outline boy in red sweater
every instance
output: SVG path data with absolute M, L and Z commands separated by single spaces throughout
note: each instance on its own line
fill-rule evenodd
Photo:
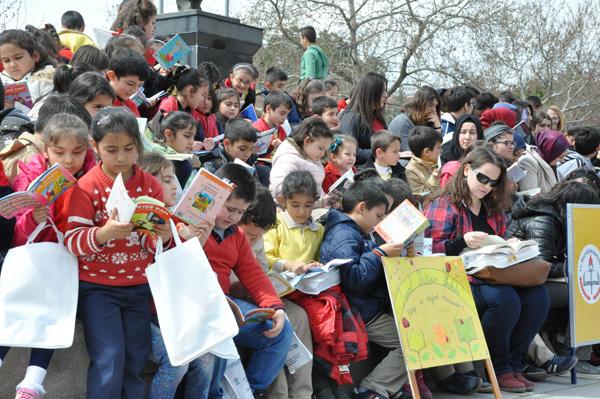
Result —
M 129 98 L 138 91 L 151 76 L 151 71 L 143 56 L 130 49 L 120 49 L 110 58 L 108 71 L 106 73 L 107 78 L 116 95 L 113 106 L 126 106 L 136 117 L 140 117 L 140 113 L 136 104 Z
M 203 248 L 225 294 L 229 294 L 231 272 L 233 271 L 252 298 L 255 304 L 263 308 L 271 308 L 275 310 L 272 320 L 259 323 L 252 323 L 241 326 L 239 334 L 235 338 L 236 345 L 253 349 L 253 353 L 246 367 L 246 374 L 255 397 L 266 397 L 266 389 L 275 379 L 284 366 L 293 333 L 290 323 L 286 320 L 284 306 L 266 275 L 257 261 L 250 245 L 243 231 L 237 225 L 246 210 L 254 199 L 256 190 L 254 179 L 243 166 L 231 163 L 224 166 L 216 172 L 217 176 L 234 184 L 235 188 L 215 218 L 215 227 Z M 232 297 L 244 314 L 257 307 L 255 305 Z
M 260 133 L 277 127 L 277 130 L 273 136 L 267 153 L 262 157 L 271 158 L 273 153 L 282 141 L 286 139 L 287 134 L 282 125 L 286 120 L 292 108 L 292 103 L 290 97 L 284 93 L 279 91 L 272 91 L 265 97 L 264 104 L 264 117 L 256 121 L 253 125 Z

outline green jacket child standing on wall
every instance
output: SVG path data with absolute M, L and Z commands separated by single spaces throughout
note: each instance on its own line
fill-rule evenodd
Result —
M 328 72 L 329 59 L 320 47 L 316 45 L 316 30 L 311 26 L 306 26 L 300 30 L 300 42 L 305 51 L 301 59 L 300 76 L 301 80 L 310 79 L 314 79 L 323 80 L 327 78 Z

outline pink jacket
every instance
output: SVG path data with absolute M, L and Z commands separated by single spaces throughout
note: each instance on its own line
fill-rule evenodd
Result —
M 20 172 L 15 178 L 11 187 L 16 191 L 26 191 L 30 184 L 39 176 L 47 170 L 49 166 L 47 160 L 43 154 L 37 154 L 27 163 L 20 162 L 18 167 Z M 13 246 L 19 246 L 25 244 L 29 236 L 33 231 L 37 225 L 33 217 L 33 209 L 28 209 L 17 215 L 13 240 Z M 86 154 L 82 171 L 77 177 L 80 177 L 96 165 L 95 153 L 89 148 Z M 56 234 L 52 229 L 48 228 L 42 231 L 36 238 L 35 242 L 45 242 L 56 241 Z M 54 222 L 55 210 L 55 205 L 59 203 L 58 207 L 60 208 L 61 201 L 59 197 L 56 203 L 51 204 L 49 208 L 49 216 Z
M 307 171 L 311 173 L 317 185 L 319 198 L 324 196 L 322 185 L 325 175 L 325 171 L 323 165 L 318 161 L 314 161 L 309 159 L 302 154 L 296 144 L 290 137 L 281 143 L 275 152 L 273 159 L 272 167 L 270 177 L 270 191 L 275 199 L 281 193 L 281 189 L 283 181 L 287 175 L 293 171 Z

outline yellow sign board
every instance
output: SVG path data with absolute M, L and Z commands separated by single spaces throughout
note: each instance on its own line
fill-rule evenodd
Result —
M 568 266 L 569 283 L 571 347 L 579 347 L 600 342 L 600 236 L 597 231 L 600 224 L 600 206 L 594 205 L 586 205 L 568 204 L 567 209 L 568 237 Z
M 416 370 L 443 365 L 490 358 L 488 349 L 462 261 L 459 257 L 416 257 L 414 258 L 383 258 L 384 268 L 394 314 L 401 341 L 405 359 L 408 370 Z

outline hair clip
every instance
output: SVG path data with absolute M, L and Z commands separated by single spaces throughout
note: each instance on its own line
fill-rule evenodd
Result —
M 101 117 L 96 121 L 96 125 L 99 125 L 104 124 L 110 121 L 110 115 L 106 115 Z
M 330 152 L 335 153 L 335 152 L 339 146 L 343 144 L 343 142 L 342 138 L 336 135 L 333 142 L 331 143 L 329 148 Z

